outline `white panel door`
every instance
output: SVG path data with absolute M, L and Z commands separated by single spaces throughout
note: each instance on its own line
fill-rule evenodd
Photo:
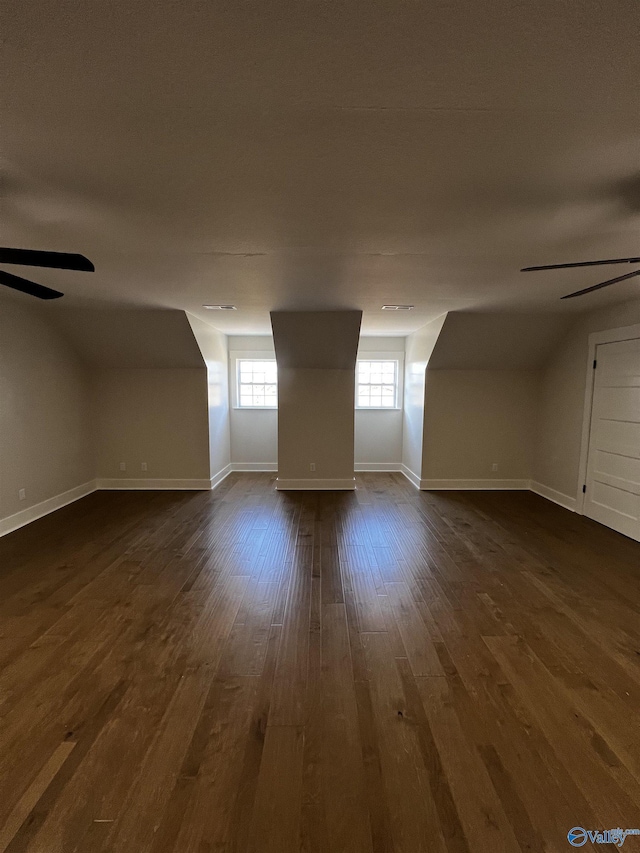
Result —
M 596 353 L 597 361 L 595 376 L 584 509 L 586 515 L 628 536 L 640 541 L 640 339 L 598 345 Z

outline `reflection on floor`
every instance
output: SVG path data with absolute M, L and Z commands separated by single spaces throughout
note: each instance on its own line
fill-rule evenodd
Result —
M 276 493 L 269 474 L 232 474 L 215 492 L 99 492 L 0 541 L 0 853 L 251 851 L 257 853 L 300 851 L 413 853 L 566 850 L 569 829 L 634 828 L 640 821 L 640 545 L 528 493 L 419 493 L 398 474 L 361 474 L 356 493 Z

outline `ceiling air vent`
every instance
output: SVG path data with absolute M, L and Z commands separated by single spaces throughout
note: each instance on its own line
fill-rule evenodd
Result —
M 209 310 L 213 310 L 228 311 L 237 310 L 236 305 L 224 304 L 206 304 L 202 307 Z
M 387 304 L 382 306 L 382 310 L 391 311 L 406 311 L 411 310 L 415 307 L 412 305 Z

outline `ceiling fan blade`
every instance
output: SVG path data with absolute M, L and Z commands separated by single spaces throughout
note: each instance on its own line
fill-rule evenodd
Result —
M 64 294 L 60 292 L 14 275 L 0 269 L 0 284 L 7 286 L 11 288 L 40 299 L 49 300 L 62 297 Z
M 627 280 L 636 276 L 640 276 L 640 270 L 635 271 L 603 282 L 561 297 L 563 299 L 567 299 L 583 295 L 587 293 L 595 291 L 621 281 Z
M 604 265 L 628 263 L 640 263 L 640 257 L 634 257 L 632 258 L 607 259 L 579 262 L 526 267 L 521 269 L 522 272 L 529 271 L 536 271 L 558 269 L 584 267 Z
M 96 271 L 93 263 L 84 256 L 79 254 L 8 248 L 0 248 L 0 263 L 4 263 L 69 270 L 88 271 Z

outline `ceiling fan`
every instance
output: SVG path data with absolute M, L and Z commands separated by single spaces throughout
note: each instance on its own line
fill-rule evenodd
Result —
M 629 264 L 640 264 L 640 257 L 633 257 L 629 258 L 607 259 L 569 263 L 527 267 L 520 270 L 524 272 L 546 270 L 596 266 L 628 263 Z M 560 298 L 567 299 L 583 295 L 608 286 L 640 275 L 640 269 L 629 273 L 616 277 L 580 290 L 570 293 Z
M 95 268 L 92 262 L 80 254 L 8 248 L 0 248 L 0 263 L 42 267 L 56 269 L 94 272 Z M 63 293 L 4 271 L 0 269 L 0 284 L 22 292 L 40 299 L 48 300 L 63 297 Z

